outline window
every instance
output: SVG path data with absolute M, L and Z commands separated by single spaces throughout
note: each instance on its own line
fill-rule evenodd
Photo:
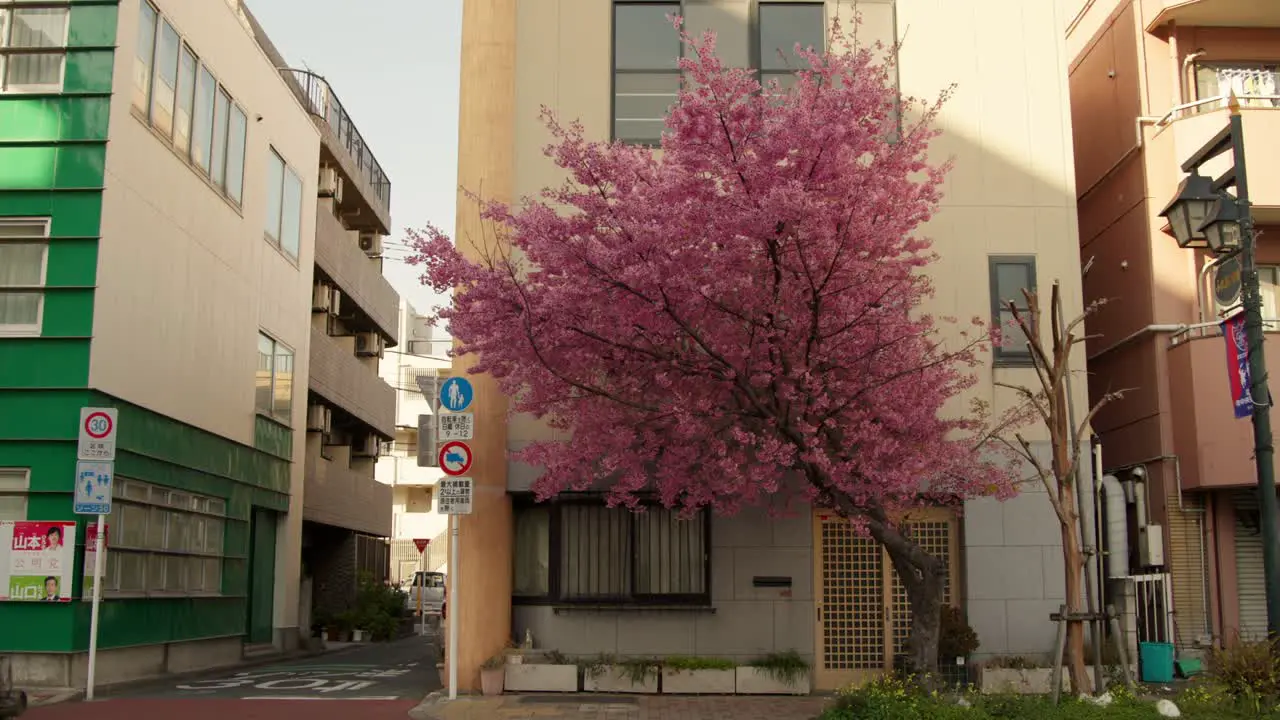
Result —
M 212 152 L 214 101 L 216 90 L 216 82 L 207 67 L 201 66 L 195 88 L 192 139 L 192 158 L 196 165 L 207 173 L 211 168 L 210 160 Z
M 199 169 L 236 205 L 241 205 L 243 193 L 243 172 L 247 130 L 247 116 L 225 87 L 220 86 L 209 67 L 202 65 L 194 51 L 167 20 L 158 16 L 153 6 L 144 3 L 141 13 L 138 45 L 135 58 L 135 106 L 147 114 L 145 120 L 157 131 L 172 140 L 176 149 Z
M 1264 330 L 1270 332 L 1280 331 L 1280 266 L 1272 265 L 1257 265 L 1261 299 L 1261 313 Z M 1243 298 L 1239 298 L 1232 306 L 1225 306 L 1214 300 L 1215 311 L 1221 315 L 1234 308 L 1241 306 Z
M 265 233 L 270 242 L 278 247 L 293 260 L 298 258 L 301 238 L 302 182 L 297 173 L 285 163 L 281 156 L 273 149 L 268 160 L 268 203 Z
M 992 310 L 992 324 L 1001 331 L 1001 340 L 994 348 L 994 359 L 997 364 L 1030 364 L 1032 360 L 1025 336 L 1017 325 L 1013 313 L 1007 305 L 1011 300 L 1022 314 L 1029 310 L 1023 290 L 1036 291 L 1036 270 L 1034 257 L 1028 256 L 1009 257 L 1003 256 L 989 258 Z
M 256 378 L 255 408 L 259 413 L 272 417 L 285 424 L 291 424 L 291 409 L 294 354 L 293 350 L 264 334 L 258 334 L 258 358 Z
M 0 11 L 0 45 L 5 51 L 0 56 L 0 89 L 6 92 L 55 92 L 61 90 L 65 60 L 65 48 L 68 26 L 68 8 L 12 8 Z
M 39 335 L 42 317 L 49 226 L 48 219 L 24 219 L 0 218 L 0 335 Z
M 223 186 L 225 182 L 225 177 L 228 119 L 230 99 L 226 92 L 219 88 L 215 100 L 212 131 L 213 139 L 210 169 L 210 177 L 216 185 Z
M 191 143 L 192 119 L 197 61 L 195 56 L 185 44 L 181 50 L 178 69 L 176 97 L 176 106 L 174 116 L 174 143 L 184 157 L 190 157 Z
M 788 87 L 793 80 L 795 71 L 809 67 L 808 63 L 795 55 L 794 49 L 797 43 L 804 47 L 811 47 L 820 53 L 825 49 L 826 30 L 825 11 L 823 3 L 760 3 L 758 11 L 758 57 L 759 79 L 763 86 L 772 80 L 778 80 L 782 87 Z
M 243 177 L 247 128 L 247 119 L 244 112 L 238 106 L 232 105 L 231 108 L 228 141 L 226 177 L 225 190 L 229 198 L 238 205 L 242 202 L 243 186 Z
M 157 21 L 158 17 L 157 12 L 149 3 L 143 2 L 140 9 L 137 44 L 135 49 L 134 70 L 134 85 L 133 106 L 144 113 L 148 112 L 150 105 L 153 57 L 155 46 Z
M 680 37 L 666 16 L 680 14 L 680 2 L 617 2 L 614 6 L 614 81 L 613 135 L 615 139 L 634 143 L 655 145 L 660 142 L 667 112 L 678 96 L 681 74 L 678 64 L 681 54 Z
M 0 521 L 22 521 L 27 519 L 27 494 L 29 486 L 28 470 L 22 469 L 0 468 Z
M 178 58 L 181 42 L 176 31 L 167 21 L 161 20 L 154 61 L 155 65 L 150 118 L 153 126 L 165 135 L 172 135 L 173 125 L 178 73 Z
M 518 509 L 515 518 L 514 594 L 519 597 L 569 603 L 709 604 L 709 518 L 704 510 L 687 519 L 666 508 L 651 506 L 641 513 L 605 506 L 602 502 L 572 501 L 550 505 L 526 506 Z
M 1242 105 L 1248 107 L 1280 107 L 1280 101 L 1274 99 L 1280 92 L 1280 66 L 1272 64 L 1204 64 L 1197 66 L 1196 77 L 1197 98 L 1202 99 L 1227 96 L 1234 91 L 1239 98 Z
M 112 512 L 108 522 L 111 534 L 111 550 L 107 553 L 103 592 L 123 593 L 217 594 L 221 592 L 222 566 L 226 525 L 226 500 L 146 484 L 130 479 L 116 479 Z

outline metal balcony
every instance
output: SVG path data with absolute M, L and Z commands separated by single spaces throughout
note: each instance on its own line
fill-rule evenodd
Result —
M 386 174 L 329 83 L 321 76 L 307 70 L 283 68 L 281 72 L 290 86 L 313 116 L 322 134 L 321 162 L 337 166 L 344 177 L 345 188 L 340 210 L 352 218 L 376 218 L 377 222 L 357 229 L 376 231 L 384 235 L 390 233 L 391 225 L 390 212 L 391 184 Z

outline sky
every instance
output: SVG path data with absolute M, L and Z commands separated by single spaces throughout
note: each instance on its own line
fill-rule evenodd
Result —
M 405 240 L 405 229 L 432 223 L 451 235 L 454 227 L 456 192 L 458 93 L 462 0 L 362 0 L 356 13 L 350 0 L 246 0 L 246 4 L 291 66 L 312 70 L 328 81 L 392 183 L 391 215 L 394 226 L 383 271 L 395 288 L 423 313 L 442 300 L 420 284 L 417 271 L 400 260 L 406 253 L 395 248 Z

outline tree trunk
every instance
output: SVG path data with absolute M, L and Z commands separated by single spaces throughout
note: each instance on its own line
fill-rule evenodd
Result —
M 1068 520 L 1060 521 L 1064 558 L 1066 604 L 1070 615 L 1080 613 L 1083 575 L 1083 561 L 1076 523 L 1072 520 L 1076 515 L 1073 499 L 1068 492 L 1062 503 Z M 1084 652 L 1084 625 L 1082 621 L 1070 620 L 1067 627 L 1067 667 L 1072 694 L 1093 694 L 1088 680 Z
M 911 626 L 907 649 L 907 670 L 914 675 L 936 677 L 938 672 L 938 658 L 944 588 L 947 570 L 942 561 L 926 552 L 912 539 L 886 522 L 872 520 L 868 523 L 871 534 L 887 551 L 894 568 L 906 591 L 911 613 Z

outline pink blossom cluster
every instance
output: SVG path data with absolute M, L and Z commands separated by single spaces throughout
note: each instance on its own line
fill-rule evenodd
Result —
M 494 375 L 515 410 L 542 417 L 569 439 L 534 443 L 514 458 L 545 468 L 534 489 L 544 498 L 566 490 L 609 489 L 611 502 L 635 506 L 639 496 L 654 492 L 667 506 L 733 512 L 744 505 L 800 500 L 830 507 L 854 519 L 868 511 L 888 515 L 933 499 L 1011 494 L 1015 478 L 984 446 L 985 417 L 944 417 L 943 405 L 972 386 L 988 335 L 979 320 L 961 325 L 919 310 L 932 291 L 926 268 L 936 258 L 918 228 L 935 213 L 946 168 L 925 161 L 939 105 L 898 96 L 890 67 L 872 48 L 840 47 L 828 54 L 796 49 L 807 65 L 789 88 L 761 87 L 752 70 L 725 67 L 715 53 L 715 37 L 682 35 L 691 52 L 681 61 L 685 85 L 668 119 L 660 150 L 590 140 L 579 123 L 563 123 L 546 107 L 542 113 L 554 140 L 545 153 L 567 174 L 567 181 L 513 207 L 482 203 L 493 236 L 461 251 L 436 227 L 412 235 L 425 283 L 439 291 L 454 290 L 453 305 L 440 311 L 463 354 L 475 354 L 474 372 Z M 918 120 L 903 128 L 899 117 L 913 114 Z

